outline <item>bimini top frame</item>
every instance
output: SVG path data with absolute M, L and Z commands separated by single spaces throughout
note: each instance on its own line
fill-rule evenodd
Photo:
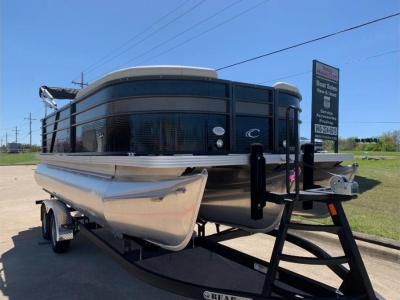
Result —
M 47 108 L 52 108 L 50 109 L 58 110 L 57 103 L 53 100 L 56 99 L 67 100 L 71 100 L 75 99 L 76 96 L 80 90 L 78 89 L 59 88 L 55 87 L 41 86 L 39 89 L 39 95 L 42 99 L 44 103 L 45 109 L 45 116 L 47 116 Z

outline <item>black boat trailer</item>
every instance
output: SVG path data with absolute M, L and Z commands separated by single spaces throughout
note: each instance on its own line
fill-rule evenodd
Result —
M 256 220 L 263 218 L 263 208 L 267 201 L 284 205 L 279 228 L 267 233 L 276 238 L 269 263 L 257 258 L 223 245 L 220 242 L 250 235 L 246 231 L 232 228 L 221 232 L 217 223 L 217 234 L 205 235 L 206 222 L 198 221 L 198 233 L 182 252 L 200 247 L 250 269 L 265 275 L 265 278 L 261 294 L 203 286 L 166 276 L 142 266 L 139 262 L 177 252 L 165 250 L 138 238 L 123 236 L 123 251 L 119 250 L 102 238 L 95 230 L 102 227 L 85 217 L 72 217 L 72 225 L 65 228 L 83 234 L 103 250 L 123 268 L 137 278 L 151 285 L 176 294 L 197 299 L 247 300 L 254 299 L 385 299 L 374 291 L 341 203 L 358 197 L 354 195 L 335 194 L 331 189 L 315 186 L 313 179 L 313 164 L 314 146 L 310 144 L 305 145 L 303 157 L 303 191 L 299 189 L 298 129 L 297 107 L 291 106 L 286 111 L 287 128 L 289 128 L 289 111 L 294 110 L 295 135 L 294 140 L 294 161 L 290 157 L 290 135 L 287 129 L 286 168 L 287 192 L 282 194 L 273 193 L 266 191 L 265 168 L 265 161 L 262 144 L 253 144 L 251 150 L 251 218 Z M 323 283 L 283 268 L 279 266 L 280 261 L 312 265 L 325 265 L 343 281 L 339 288 L 329 286 Z M 326 203 L 334 225 L 311 225 L 291 222 L 294 204 L 302 202 L 303 208 L 312 208 L 314 202 Z M 323 249 L 307 240 L 288 232 L 288 229 L 306 231 L 320 231 L 336 233 L 344 254 L 344 256 L 332 257 Z M 315 257 L 305 257 L 283 254 L 283 248 L 286 241 L 295 245 L 311 253 Z M 290 165 L 294 165 L 295 181 L 294 193 L 290 188 Z M 139 245 L 139 249 L 131 250 L 132 242 Z M 349 270 L 342 265 L 348 264 Z
M 356 253 L 350 250 L 353 255 L 351 260 L 347 255 L 335 258 L 316 245 L 304 239 L 289 233 L 282 234 L 281 228 L 268 233 L 276 238 L 274 249 L 270 262 L 265 261 L 223 245 L 219 242 L 250 235 L 241 229 L 229 229 L 212 235 L 202 236 L 205 224 L 198 224 L 200 236 L 194 238 L 183 251 L 190 251 L 190 249 L 200 247 L 255 271 L 266 275 L 262 294 L 251 293 L 205 286 L 183 281 L 160 274 L 144 267 L 138 263 L 152 258 L 175 253 L 164 249 L 149 249 L 145 242 L 137 239 L 131 239 L 131 241 L 141 244 L 140 249 L 123 252 L 117 249 L 95 232 L 94 228 L 97 224 L 79 222 L 79 231 L 87 237 L 104 251 L 124 269 L 137 278 L 151 285 L 170 292 L 195 299 L 278 299 L 384 299 L 373 291 L 372 287 L 355 243 L 354 238 L 352 238 L 353 243 L 345 243 L 344 249 L 350 246 Z M 325 264 L 344 282 L 339 289 L 330 286 L 278 266 L 279 260 L 283 260 L 305 264 Z M 316 258 L 290 256 L 282 254 L 278 256 L 274 256 L 281 241 L 287 241 L 313 254 Z M 310 230 L 307 225 L 298 224 L 300 230 Z M 340 264 L 347 262 L 350 266 L 350 272 Z M 129 242 L 127 238 L 124 242 L 125 250 L 129 248 Z M 310 226 L 317 226 L 318 230 L 322 230 L 319 224 Z M 327 228 L 337 228 L 334 225 Z

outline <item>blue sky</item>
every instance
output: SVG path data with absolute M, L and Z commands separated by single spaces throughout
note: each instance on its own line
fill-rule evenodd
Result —
M 399 12 L 399 0 L 303 0 L 241 0 L 150 0 L 146 1 L 132 0 L 70 0 L 66 1 L 44 0 L 28 1 L 24 0 L 2 0 L 1 5 L 1 137 L 4 145 L 7 133 L 9 143 L 15 140 L 15 130 L 18 130 L 18 142 L 29 143 L 29 113 L 36 120 L 32 120 L 32 143 L 40 145 L 40 120 L 44 114 L 43 104 L 38 94 L 40 85 L 72 87 L 71 80 L 80 81 L 80 72 L 85 71 L 85 82 L 90 82 L 115 69 L 138 65 L 185 65 L 217 69 L 244 60 L 310 40 Z M 257 84 L 272 85 L 276 82 L 283 81 L 296 85 L 302 93 L 301 136 L 310 136 L 311 119 L 311 72 L 313 59 L 340 68 L 339 113 L 339 136 L 343 138 L 354 137 L 377 137 L 386 131 L 400 130 L 399 63 L 399 15 L 370 25 L 283 52 L 219 71 L 218 78 Z M 120 47 L 121 48 L 96 65 L 94 64 Z

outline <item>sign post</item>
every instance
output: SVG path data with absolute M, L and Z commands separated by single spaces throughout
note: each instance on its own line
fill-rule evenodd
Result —
M 335 153 L 338 153 L 338 134 L 339 112 L 339 69 L 330 66 L 313 59 L 312 93 L 312 105 L 311 128 L 311 140 L 314 144 L 315 139 L 332 140 L 335 144 Z

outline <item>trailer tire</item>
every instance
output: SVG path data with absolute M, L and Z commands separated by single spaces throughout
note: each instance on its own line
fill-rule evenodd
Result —
M 41 212 L 42 230 L 42 236 L 45 240 L 49 240 L 51 236 L 50 227 L 50 217 L 49 213 L 46 212 L 46 208 L 45 205 L 42 205 L 41 208 Z
M 51 214 L 50 222 L 51 232 L 51 240 L 52 248 L 55 253 L 63 253 L 67 251 L 68 251 L 70 244 L 70 240 L 61 241 L 57 241 L 56 223 L 55 219 L 54 214 Z

